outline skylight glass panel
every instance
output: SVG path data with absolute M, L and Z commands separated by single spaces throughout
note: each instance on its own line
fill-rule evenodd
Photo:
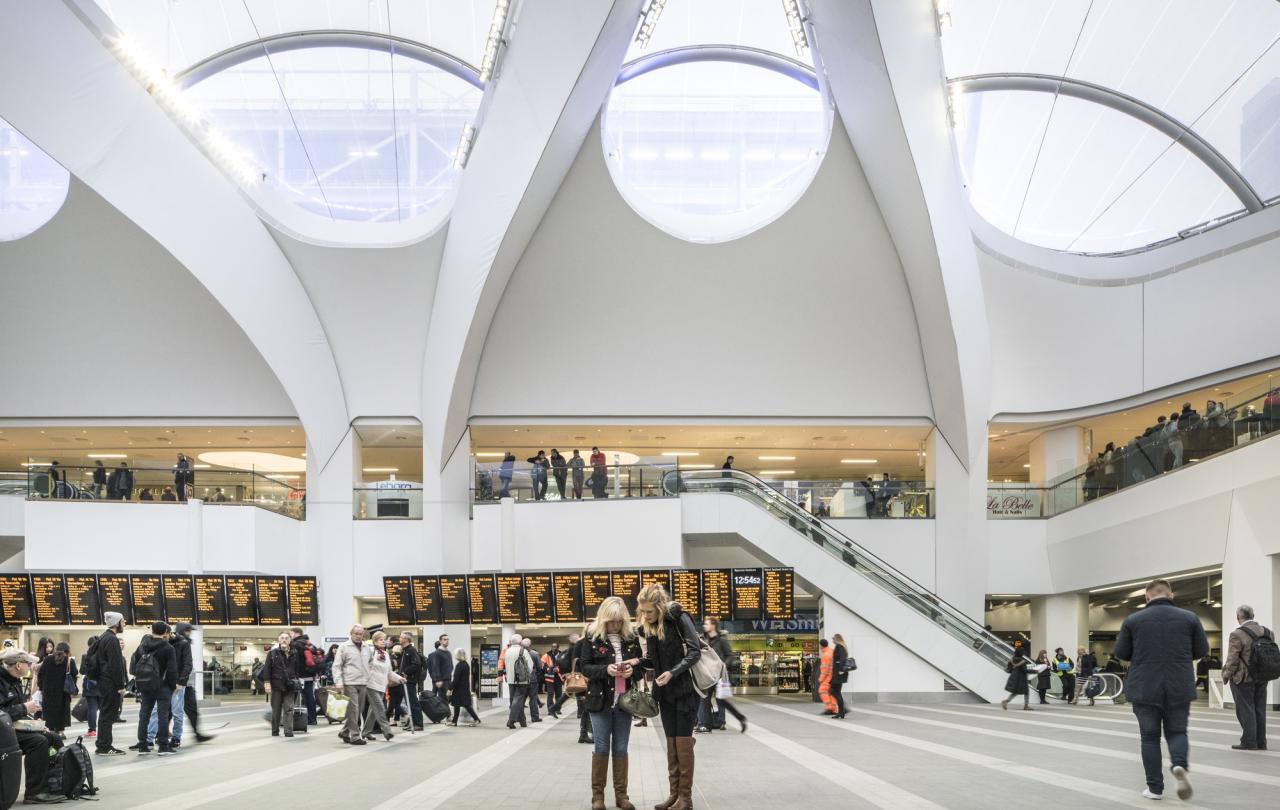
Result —
M 66 200 L 69 187 L 69 172 L 4 120 L 0 118 L 0 241 L 13 241 L 29 235 L 50 221 Z

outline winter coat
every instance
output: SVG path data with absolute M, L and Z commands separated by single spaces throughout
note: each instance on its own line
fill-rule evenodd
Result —
M 845 664 L 848 659 L 848 654 L 847 650 L 843 645 L 837 644 L 833 644 L 833 661 L 831 682 L 833 686 L 838 686 L 843 684 L 848 681 L 848 676 L 844 669 Z
M 1006 671 L 1010 673 L 1005 686 L 1005 690 L 1014 695 L 1028 695 L 1028 686 L 1027 659 L 1020 657 L 1016 657 L 1006 664 Z
M 176 678 L 178 686 L 187 686 L 193 670 L 193 660 L 190 643 L 183 635 L 176 634 L 171 642 L 175 654 L 176 670 Z
M 400 668 L 400 673 L 405 679 L 407 683 L 416 686 L 422 683 L 425 673 L 425 661 L 421 654 L 416 647 L 409 645 L 402 648 Z
M 290 647 L 287 652 L 277 646 L 268 653 L 261 672 L 260 677 L 264 684 L 270 684 L 273 691 L 287 692 L 292 690 L 295 681 L 298 677 L 298 657 L 296 652 Z
M 664 686 L 655 686 L 655 696 L 660 700 L 692 711 L 700 698 L 695 690 L 690 669 L 700 656 L 700 649 L 697 643 L 698 633 L 689 615 L 676 603 L 672 603 L 663 617 L 663 637 L 645 635 L 646 654 L 640 665 L 643 669 L 652 669 L 658 675 L 664 672 L 671 672 L 673 678 Z
M 612 707 L 616 699 L 616 677 L 608 674 L 607 667 L 617 662 L 614 648 L 606 636 L 598 639 L 588 638 L 583 641 L 577 668 L 588 680 L 588 690 L 584 698 L 587 711 L 598 712 Z M 641 659 L 642 655 L 639 637 L 621 640 L 622 660 Z M 627 680 L 628 687 L 642 676 L 641 668 L 635 667 L 631 678 Z
M 114 691 L 124 687 L 128 680 L 123 653 L 120 647 L 119 636 L 111 630 L 105 630 L 95 643 L 93 655 L 98 663 L 98 675 L 96 679 L 99 686 L 99 695 L 104 695 L 109 691 Z
M 453 669 L 451 686 L 449 692 L 449 703 L 453 706 L 463 708 L 470 707 L 472 703 L 472 693 L 471 688 L 470 665 L 465 661 L 459 661 Z
M 1113 653 L 1114 657 L 1131 662 L 1125 684 L 1125 694 L 1129 702 L 1155 704 L 1168 706 L 1189 703 L 1197 698 L 1193 661 L 1206 655 L 1209 650 L 1206 634 L 1200 621 L 1192 612 L 1175 606 L 1170 598 L 1159 598 L 1149 602 L 1146 608 L 1131 615 L 1123 622 Z
M 74 659 L 69 657 L 60 665 L 56 663 L 54 656 L 50 655 L 46 659 L 36 678 L 37 685 L 41 694 L 43 717 L 50 730 L 60 731 L 68 727 L 71 722 L 70 712 L 71 696 L 65 692 L 65 679 L 68 672 L 74 680 L 79 675 Z
M 386 649 L 380 650 L 370 644 L 369 661 L 368 665 L 369 676 L 366 686 L 368 690 L 377 693 L 385 692 L 388 686 L 389 675 L 392 670 L 391 654 Z
M 368 651 L 371 647 L 371 643 L 365 642 L 358 646 L 350 640 L 340 645 L 333 661 L 331 671 L 334 684 L 340 688 L 346 686 L 364 686 L 368 684 L 369 676 Z
M 426 662 L 427 674 L 432 683 L 443 682 L 449 682 L 454 666 L 453 657 L 447 648 L 436 648 L 427 658 Z
M 177 686 L 177 668 L 176 657 L 172 646 L 167 639 L 157 637 L 153 635 L 148 635 L 143 637 L 138 647 L 133 653 L 130 664 L 130 673 L 137 677 L 137 667 L 143 654 L 151 652 L 159 677 L 159 685 L 152 694 L 159 694 L 162 688 L 172 691 Z M 139 694 L 149 694 L 144 691 L 139 686 Z

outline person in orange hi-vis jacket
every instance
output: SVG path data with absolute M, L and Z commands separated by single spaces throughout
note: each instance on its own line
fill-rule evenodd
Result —
M 833 663 L 834 653 L 826 639 L 820 639 L 819 689 L 819 694 L 828 714 L 836 714 L 838 709 L 837 703 L 831 693 L 831 687 L 833 672 Z

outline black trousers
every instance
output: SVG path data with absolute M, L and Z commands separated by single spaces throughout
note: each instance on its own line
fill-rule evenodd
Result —
M 50 747 L 59 749 L 63 746 L 60 738 L 37 731 L 16 731 L 18 744 L 23 754 L 25 773 L 25 785 L 24 798 L 30 798 L 45 790 L 49 763 L 51 759 L 48 752 Z
M 687 702 L 675 703 L 664 700 L 658 700 L 659 710 L 665 736 L 670 737 L 692 737 L 696 718 L 696 703 L 691 711 Z
M 1049 687 L 1041 687 L 1036 690 L 1038 694 L 1040 704 L 1047 704 L 1046 696 L 1048 691 Z
M 842 688 L 842 684 L 838 684 L 832 691 L 833 696 L 837 704 L 838 709 L 837 714 L 842 717 L 846 712 Z M 726 703 L 727 708 L 741 721 L 743 719 L 741 714 L 729 704 Z
M 477 724 L 481 721 L 473 708 L 469 705 L 462 707 L 454 705 L 453 709 L 452 722 L 456 725 L 459 719 L 461 711 L 465 708 L 466 711 Z
M 566 485 L 566 473 L 562 471 L 558 471 L 553 473 L 559 495 L 561 500 L 565 499 Z
M 171 707 L 172 690 L 165 688 L 151 695 L 139 694 L 140 707 L 138 729 L 138 742 L 145 745 L 147 741 L 147 734 L 150 718 L 153 711 L 157 712 L 158 722 L 156 737 L 156 743 L 162 747 L 168 746 L 170 739 Z
M 108 681 L 98 681 L 99 701 L 98 732 L 96 739 L 96 752 L 101 753 L 107 751 L 113 747 L 114 724 L 120 717 L 123 704 L 123 699 L 115 685 Z
M 198 704 L 194 687 L 184 689 L 184 712 L 188 720 L 193 734 L 197 735 L 201 734 L 199 726 Z
M 1244 682 L 1246 683 L 1231 683 L 1231 691 L 1233 696 L 1236 716 L 1242 728 L 1241 745 L 1252 748 L 1267 748 L 1266 729 L 1267 683 Z

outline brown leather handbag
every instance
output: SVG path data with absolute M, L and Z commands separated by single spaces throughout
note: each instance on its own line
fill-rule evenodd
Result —
M 574 659 L 571 672 L 565 676 L 563 688 L 565 694 L 574 696 L 584 694 L 588 691 L 588 681 L 585 675 L 577 671 L 578 660 Z

